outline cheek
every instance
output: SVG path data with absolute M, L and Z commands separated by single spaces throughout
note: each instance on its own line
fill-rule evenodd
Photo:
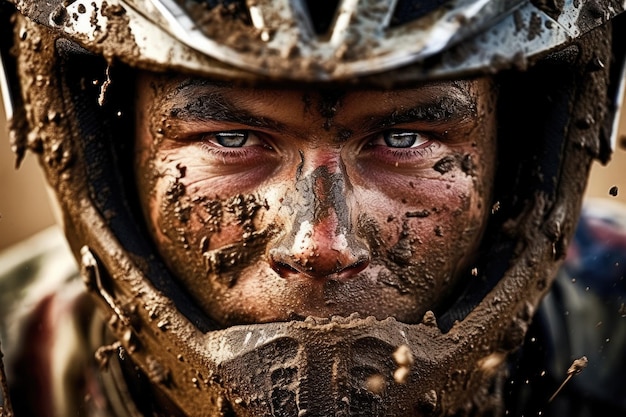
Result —
M 373 250 L 376 261 L 394 274 L 396 278 L 378 277 L 382 281 L 388 282 L 404 291 L 411 291 L 420 286 L 425 304 L 444 294 L 462 269 L 467 268 L 474 257 L 484 230 L 489 210 L 491 176 L 490 169 L 483 169 L 479 154 L 457 153 L 448 159 L 449 166 L 445 169 L 423 169 L 410 175 L 406 173 L 378 172 L 365 180 L 361 179 L 361 183 L 368 186 L 355 187 L 358 195 L 360 218 L 359 225 L 361 232 Z M 414 280 L 414 275 L 422 278 L 419 282 Z M 433 166 L 441 165 L 440 161 L 434 161 Z
M 171 149 L 165 148 L 157 150 L 152 156 L 142 156 L 139 177 L 139 191 L 143 209 L 152 231 L 159 242 L 171 243 L 179 241 L 204 249 L 228 244 L 230 240 L 236 240 L 245 236 L 246 232 L 250 232 L 252 219 L 259 208 L 267 204 L 255 200 L 252 196 L 258 194 L 259 179 L 270 177 L 274 167 L 269 164 L 262 164 L 239 175 L 225 175 L 222 169 L 206 161 L 202 156 L 202 148 L 193 146 L 186 146 L 181 148 Z

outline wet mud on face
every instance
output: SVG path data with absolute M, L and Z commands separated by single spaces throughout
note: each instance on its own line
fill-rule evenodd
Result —
M 430 86 L 423 98 L 412 91 L 390 110 L 375 106 L 362 115 L 358 109 L 363 100 L 338 94 L 322 97 L 320 92 L 271 92 L 271 106 L 265 108 L 259 91 L 232 87 L 206 87 L 201 81 L 169 79 L 162 88 L 157 81 L 151 93 L 166 99 L 147 115 L 153 128 L 145 142 L 154 150 L 145 158 L 154 164 L 149 190 L 160 187 L 160 197 L 151 210 L 160 213 L 153 235 L 165 237 L 161 255 L 207 314 L 223 325 L 286 320 L 290 317 L 348 315 L 353 312 L 383 318 L 393 316 L 407 323 L 419 322 L 424 312 L 437 306 L 455 278 L 458 264 L 471 249 L 481 225 L 476 225 L 476 203 L 483 197 L 477 193 L 474 177 L 482 174 L 483 155 L 467 139 L 477 131 L 473 119 L 465 117 L 474 113 L 470 96 L 458 91 L 458 103 L 438 109 L 439 89 Z M 255 113 L 253 121 L 240 111 L 236 123 L 253 124 L 267 115 L 281 124 L 298 123 L 284 138 L 282 130 L 269 127 L 273 150 L 260 150 L 263 164 L 279 166 L 253 177 L 242 194 L 241 181 L 248 173 L 246 152 L 230 151 L 229 161 L 207 149 L 214 138 L 195 137 L 194 129 L 212 131 L 221 118 L 233 118 L 229 107 L 205 102 L 223 100 Z M 420 113 L 416 126 L 435 124 L 444 137 L 434 141 L 429 152 L 410 152 L 375 148 L 353 154 L 347 152 L 378 129 L 367 126 L 353 131 L 343 128 L 343 123 L 373 118 L 389 128 L 407 121 L 406 112 Z M 265 158 L 276 149 L 289 150 L 282 159 Z M 348 257 L 353 273 L 344 273 L 342 256 Z M 401 152 L 411 163 L 393 164 Z M 306 126 L 310 139 L 293 134 Z M 294 109 L 297 113 L 288 123 L 283 121 Z M 377 93 L 358 92 L 367 97 Z M 374 167 L 380 174 L 371 174 Z

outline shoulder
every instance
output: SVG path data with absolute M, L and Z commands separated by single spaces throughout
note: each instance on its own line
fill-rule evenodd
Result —
M 85 296 L 74 259 L 60 230 L 52 227 L 23 242 L 0 253 L 0 332 L 9 388 L 16 415 L 47 415 L 51 409 L 58 409 L 63 402 L 58 395 L 54 395 L 70 376 L 74 384 L 66 386 L 76 385 L 79 370 L 74 372 L 75 365 L 84 363 L 86 352 L 82 352 L 80 339 L 91 314 L 91 306 Z

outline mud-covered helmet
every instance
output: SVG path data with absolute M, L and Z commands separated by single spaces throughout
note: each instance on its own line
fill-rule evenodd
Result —
M 50 186 L 55 190 L 67 238 L 79 264 L 85 283 L 111 319 L 107 322 L 125 357 L 141 370 L 143 378 L 172 408 L 186 415 L 287 416 L 345 416 L 481 415 L 502 410 L 501 398 L 508 354 L 520 347 L 538 302 L 548 290 L 573 232 L 591 160 L 609 158 L 624 56 L 622 13 L 626 4 L 610 0 L 523 1 L 519 0 L 343 1 L 338 2 L 239 0 L 174 1 L 170 0 L 45 1 L 18 0 L 0 3 L 0 38 L 13 150 L 20 161 L 26 149 L 38 154 Z M 134 80 L 132 73 L 135 68 L 254 83 L 370 85 L 385 88 L 438 79 L 454 79 L 493 73 L 499 82 L 499 133 L 502 137 L 493 212 L 483 241 L 479 260 L 444 308 L 425 315 L 421 324 L 354 316 L 218 328 L 181 287 L 157 253 L 132 200 L 133 192 L 126 179 L 129 141 L 120 139 L 132 134 L 132 104 L 124 93 Z M 401 379 L 393 376 L 400 367 L 407 372 Z

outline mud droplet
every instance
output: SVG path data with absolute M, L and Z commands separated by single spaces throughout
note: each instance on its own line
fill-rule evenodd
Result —
M 394 375 L 394 380 L 399 384 L 404 384 L 408 378 L 410 372 L 410 368 L 402 366 L 397 368 L 394 372 L 393 377 Z
M 367 390 L 368 390 L 374 394 L 379 395 L 384 391 L 385 385 L 385 378 L 379 374 L 375 374 L 368 377 L 366 381 L 366 386 Z
M 597 71 L 605 68 L 605 64 L 604 63 L 598 56 L 594 56 L 594 58 L 590 61 L 589 65 L 589 69 L 592 71 Z
M 609 194 L 614 197 L 618 195 L 618 187 L 616 186 L 612 186 L 609 190 Z
M 577 120 L 576 121 L 576 126 L 580 129 L 584 130 L 588 129 L 595 124 L 595 121 L 592 115 L 588 114 L 583 117 Z
M 107 369 L 109 361 L 112 355 L 119 349 L 121 345 L 119 341 L 110 345 L 102 346 L 97 349 L 94 356 L 101 370 Z
M 436 317 L 433 311 L 429 310 L 425 314 L 422 320 L 422 323 L 427 326 L 432 327 L 437 327 L 437 322 Z
M 476 168 L 474 163 L 470 154 L 468 154 L 463 157 L 461 164 L 461 168 L 466 175 L 471 176 L 475 176 L 476 174 Z
M 455 160 L 456 159 L 452 156 L 446 156 L 437 162 L 433 167 L 433 169 L 443 175 L 444 174 L 450 171 L 454 168 Z
M 152 356 L 148 356 L 146 359 L 148 370 L 148 378 L 155 383 L 165 385 L 169 385 L 170 379 L 170 371 L 166 368 L 158 361 Z
M 402 384 L 406 382 L 410 374 L 410 369 L 414 362 L 413 355 L 411 350 L 408 346 L 403 344 L 399 346 L 393 354 L 393 358 L 396 363 L 398 367 L 394 372 L 393 376 L 396 383 Z
M 53 12 L 51 15 L 51 19 L 55 24 L 60 26 L 61 25 L 66 21 L 68 16 L 65 8 L 63 5 L 59 5 Z

